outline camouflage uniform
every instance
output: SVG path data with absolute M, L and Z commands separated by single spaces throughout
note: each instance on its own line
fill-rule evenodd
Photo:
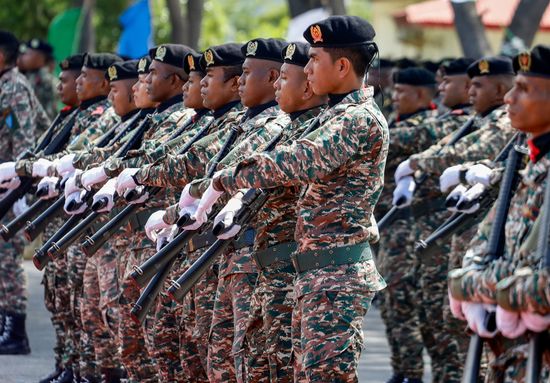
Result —
M 35 145 L 35 141 L 38 137 L 37 131 L 48 126 L 50 122 L 44 111 L 24 76 L 20 74 L 17 68 L 7 70 L 0 75 L 0 133 L 2 137 L 0 162 L 13 161 L 27 150 L 31 150 Z M 24 244 L 22 236 L 15 236 L 11 242 L 4 242 L 1 246 L 2 250 L 0 258 L 0 311 L 7 311 L 17 314 L 24 314 L 26 310 L 25 277 L 21 263 Z M 1 222 L 5 224 L 15 217 L 10 211 Z
M 215 181 L 231 194 L 241 188 L 258 187 L 264 188 L 306 184 L 298 201 L 298 214 L 295 237 L 298 245 L 293 261 L 295 266 L 311 262 L 313 268 L 299 273 L 295 283 L 296 304 L 293 315 L 292 333 L 295 361 L 295 381 L 329 382 L 334 381 L 358 382 L 356 370 L 363 342 L 362 323 L 375 292 L 386 286 L 376 269 L 368 244 L 374 235 L 370 230 L 372 213 L 383 186 L 383 171 L 387 154 L 389 137 L 386 122 L 373 100 L 373 88 L 365 88 L 350 93 L 340 102 L 321 113 L 320 128 L 289 146 L 280 146 L 270 153 L 255 154 L 235 167 L 224 170 Z M 318 263 L 327 260 L 329 265 L 317 269 L 313 259 L 318 259 Z M 330 259 L 342 261 L 342 265 L 330 265 Z
M 416 270 L 420 287 L 416 300 L 423 303 L 416 306 L 419 317 L 424 343 L 432 360 L 433 378 L 435 382 L 460 382 L 468 342 L 463 325 L 452 318 L 448 304 L 446 282 L 451 257 L 442 259 L 439 254 L 450 254 L 450 244 L 445 244 L 438 250 L 435 258 L 425 256 L 420 259 Z M 448 167 L 453 165 L 485 158 L 494 158 L 511 138 L 513 133 L 503 106 L 499 107 L 475 124 L 480 127 L 462 138 L 452 146 L 444 146 L 448 137 L 423 152 L 410 157 L 411 168 L 420 170 L 430 176 L 415 194 L 415 198 L 430 201 L 442 198 L 438 189 L 437 178 Z M 425 238 L 430 234 L 444 221 L 448 213 L 443 210 L 429 214 L 420 216 L 416 221 L 416 229 L 412 236 L 414 242 Z
M 35 71 L 25 72 L 25 75 L 32 87 L 36 96 L 43 107 L 48 116 L 53 119 L 57 114 L 59 97 L 57 90 L 57 80 L 53 74 L 45 66 Z

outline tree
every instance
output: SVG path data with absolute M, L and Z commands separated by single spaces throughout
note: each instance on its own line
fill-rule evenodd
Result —
M 455 20 L 455 25 L 461 44 L 464 56 L 476 59 L 490 54 L 491 50 L 484 28 L 483 24 L 477 12 L 475 0 L 451 0 L 452 7 L 454 12 Z
M 544 13 L 550 2 L 550 0 L 521 0 L 518 5 L 510 25 L 505 32 L 502 46 L 501 53 L 511 56 L 516 54 L 529 48 L 532 44 Z

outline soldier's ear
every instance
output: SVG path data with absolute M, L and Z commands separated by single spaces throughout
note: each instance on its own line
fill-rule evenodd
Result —
M 234 76 L 233 78 L 229 80 L 231 85 L 231 90 L 234 92 L 238 92 L 239 84 L 239 82 L 240 76 Z
M 269 81 L 270 83 L 274 83 L 278 78 L 280 74 L 280 71 L 276 69 L 273 68 L 269 70 Z
M 308 100 L 312 98 L 314 95 L 312 88 L 309 82 L 310 81 L 304 80 L 305 85 L 302 97 L 304 100 Z
M 348 58 L 344 57 L 340 57 L 335 61 L 335 65 L 338 71 L 339 78 L 343 78 L 347 76 L 349 73 L 353 71 L 352 63 L 351 62 Z

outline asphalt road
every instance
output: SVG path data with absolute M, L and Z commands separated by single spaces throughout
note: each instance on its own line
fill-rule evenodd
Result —
M 29 301 L 27 325 L 32 352 L 29 356 L 0 356 L 0 383 L 37 383 L 39 378 L 48 374 L 53 368 L 53 355 L 52 348 L 54 340 L 54 334 L 49 317 L 43 303 L 43 288 L 40 284 L 41 272 L 37 271 L 30 261 L 25 261 L 25 268 L 28 278 Z M 392 373 L 389 364 L 389 353 L 382 322 L 376 309 L 372 309 L 365 319 L 364 326 L 366 337 L 366 341 L 360 364 L 360 383 L 384 383 Z M 427 370 L 424 381 L 429 383 L 429 375 Z M 429 359 L 425 358 L 428 366 Z

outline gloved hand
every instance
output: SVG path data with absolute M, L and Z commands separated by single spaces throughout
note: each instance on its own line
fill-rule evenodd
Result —
M 134 190 L 139 196 L 138 198 L 134 199 L 128 201 L 128 204 L 132 205 L 145 203 L 149 198 L 149 193 L 145 191 L 144 192 L 145 186 L 137 186 Z M 127 189 L 124 194 L 124 198 L 127 199 L 127 194 L 133 191 L 132 189 Z
M 17 176 L 17 174 L 15 168 L 15 162 L 5 162 L 1 164 L 0 165 L 0 183 L 3 183 Z
M 442 193 L 446 193 L 449 189 L 460 183 L 460 173 L 462 169 L 463 165 L 456 165 L 445 169 L 441 175 L 439 180 L 440 184 L 440 189 Z
M 131 190 L 135 189 L 138 185 L 135 181 L 134 176 L 139 170 L 139 168 L 127 168 L 122 171 L 117 178 L 116 189 L 119 195 L 123 195 L 126 190 Z
M 466 173 L 465 177 L 467 181 L 470 185 L 474 185 L 480 183 L 487 187 L 491 185 L 490 179 L 493 170 L 490 168 L 482 164 L 476 164 L 469 168 Z
M 181 207 L 179 213 L 179 217 L 184 217 L 182 216 L 187 215 L 191 217 L 191 221 L 192 222 L 187 225 L 181 226 L 185 230 L 193 231 L 198 229 L 205 222 L 197 222 L 194 217 L 198 207 L 200 200 L 196 199 L 195 201 L 190 204 L 186 206 Z
M 462 302 L 462 309 L 465 317 L 471 330 L 478 334 L 480 337 L 487 338 L 493 338 L 497 334 L 498 330 L 491 331 L 486 328 L 486 322 L 489 312 L 486 305 L 480 303 L 468 302 Z
M 241 209 L 243 204 L 240 198 L 232 197 L 220 212 L 216 216 L 214 219 L 214 226 L 221 222 L 223 223 L 226 229 L 229 229 L 216 237 L 223 240 L 228 239 L 233 237 L 239 233 L 241 229 L 241 226 L 233 222 L 236 215 Z
M 99 212 L 107 212 L 111 211 L 114 205 L 114 196 L 116 192 L 115 188 L 116 180 L 115 178 L 111 178 L 103 187 L 101 187 L 98 191 L 93 197 L 93 201 L 92 206 L 96 203 L 101 200 L 106 200 L 107 202 L 106 206 L 96 211 Z
M 19 199 L 13 204 L 12 209 L 15 216 L 17 217 L 24 213 L 29 207 L 26 201 L 26 196 L 23 196 L 23 197 Z
M 211 181 L 209 186 L 203 195 L 197 207 L 197 209 L 193 217 L 197 223 L 200 223 L 201 225 L 207 221 L 208 217 L 207 217 L 216 201 L 224 194 L 224 192 L 216 191 L 213 186 L 213 182 Z
M 412 175 L 414 171 L 410 166 L 410 160 L 406 159 L 408 160 L 406 160 L 399 164 L 394 174 L 394 178 L 396 183 L 397 183 L 404 177 Z
M 171 226 L 164 222 L 163 217 L 166 211 L 164 210 L 158 210 L 150 215 L 145 226 L 145 231 L 148 238 L 152 241 L 156 241 L 160 232 Z
M 467 214 L 471 214 L 477 211 L 480 207 L 478 200 L 480 196 L 484 193 L 485 189 L 485 185 L 478 183 L 467 190 L 461 197 L 458 202 L 456 206 L 456 210 Z
M 70 153 L 72 154 L 67 154 L 60 158 L 54 161 L 54 165 L 56 169 L 58 174 L 63 177 L 68 174 L 72 173 L 76 170 L 74 166 L 73 165 L 73 161 L 75 157 L 75 153 Z
M 156 248 L 157 252 L 160 251 L 165 244 L 170 242 L 175 236 L 177 232 L 177 225 L 169 225 L 169 226 L 161 230 L 160 231 L 157 236 L 155 241 L 156 243 Z
M 446 198 L 446 206 L 448 210 L 453 211 L 457 211 L 456 206 L 458 203 L 463 194 L 467 191 L 467 187 L 461 184 L 459 184 L 450 192 Z
M 511 312 L 506 310 L 499 306 L 497 306 L 496 311 L 496 322 L 498 330 L 507 338 L 512 339 L 517 338 L 526 332 L 526 327 L 522 320 L 519 312 Z
M 79 190 L 72 193 L 67 196 L 65 201 L 64 208 L 65 212 L 70 215 L 77 215 L 82 213 L 86 210 L 87 206 L 87 204 L 83 202 L 82 197 L 84 193 L 84 191 Z M 81 205 L 78 209 L 71 211 L 68 210 L 68 207 L 71 202 L 75 202 L 76 203 Z
M 181 209 L 186 206 L 191 206 L 189 205 L 197 204 L 201 200 L 192 196 L 191 197 L 189 190 L 191 185 L 187 184 L 182 191 L 179 198 L 178 205 L 179 209 Z
M 76 192 L 80 192 L 82 189 L 76 186 L 76 177 L 82 173 L 82 170 L 78 169 L 76 169 L 74 173 L 70 176 L 68 178 L 66 182 L 65 183 L 64 194 L 66 198 L 70 195 Z
M 95 184 L 103 182 L 108 179 L 108 178 L 104 170 L 103 166 L 98 166 L 85 171 L 83 173 L 81 177 L 81 183 L 85 189 L 90 190 L 91 186 Z M 116 179 L 115 182 L 116 184 Z
M 43 158 L 39 159 L 33 163 L 32 170 L 32 176 L 35 177 L 45 177 L 49 175 L 53 174 L 54 164 L 53 162 Z
M 57 196 L 61 193 L 58 186 L 59 181 L 59 177 L 45 177 L 37 184 L 37 190 L 43 191 L 40 199 L 47 200 Z
M 13 190 L 17 188 L 21 185 L 21 181 L 19 177 L 15 177 L 10 179 L 9 180 L 2 183 L 0 183 L 0 188 L 9 190 Z
M 534 332 L 542 332 L 547 330 L 550 326 L 550 314 L 542 315 L 532 312 L 522 311 L 521 316 L 522 320 L 526 327 L 528 329 Z
M 397 184 L 396 188 L 393 193 L 393 197 L 392 204 L 397 207 L 402 208 L 410 205 L 412 201 L 414 192 L 416 187 L 416 184 L 412 176 L 407 176 L 402 178 Z
M 452 295 L 450 291 L 448 289 L 448 293 L 450 308 L 450 310 L 453 316 L 458 319 L 462 320 L 466 320 L 462 308 L 462 302 L 455 299 Z

